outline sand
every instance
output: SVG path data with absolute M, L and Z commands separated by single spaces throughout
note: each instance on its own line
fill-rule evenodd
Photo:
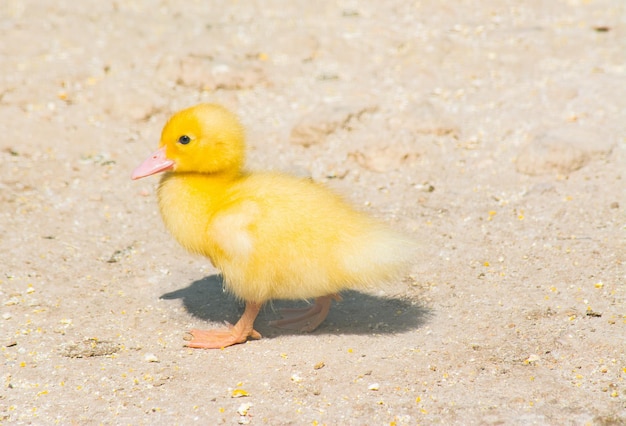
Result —
M 0 424 L 110 424 L 395 425 L 466 424 L 614 425 L 626 423 L 626 8 L 623 0 L 513 1 L 258 2 L 248 1 L 4 1 L 0 6 L 0 377 Z M 219 274 L 206 259 L 187 254 L 164 229 L 155 201 L 156 177 L 131 182 L 130 171 L 156 148 L 163 123 L 173 111 L 201 102 L 219 102 L 238 112 L 247 129 L 250 169 L 279 170 L 324 182 L 365 211 L 421 242 L 420 254 L 404 280 L 365 292 L 347 292 L 318 331 L 308 334 L 270 328 L 278 307 L 295 304 L 279 300 L 263 308 L 256 325 L 265 338 L 222 350 L 193 350 L 184 347 L 185 331 L 236 321 L 244 306 L 223 292 Z

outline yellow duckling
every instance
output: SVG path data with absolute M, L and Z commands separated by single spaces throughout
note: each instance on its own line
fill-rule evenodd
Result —
M 221 106 L 213 104 L 201 104 L 181 111 L 172 116 L 163 129 L 159 149 L 133 171 L 132 180 L 164 171 L 158 190 L 158 202 L 165 225 L 182 246 L 191 252 L 204 255 L 222 272 L 225 288 L 246 302 L 244 314 L 234 326 L 224 330 L 191 331 L 193 338 L 187 346 L 198 348 L 220 348 L 262 337 L 254 328 L 254 322 L 263 304 L 272 299 L 298 299 L 315 298 L 315 303 L 308 309 L 283 311 L 284 318 L 270 324 L 280 327 L 312 331 L 323 322 L 328 313 L 332 299 L 339 300 L 339 292 L 348 288 L 365 287 L 393 279 L 412 256 L 412 243 L 387 227 L 355 209 L 323 186 L 309 180 L 278 173 L 254 173 L 243 170 L 245 152 L 244 131 L 236 116 Z

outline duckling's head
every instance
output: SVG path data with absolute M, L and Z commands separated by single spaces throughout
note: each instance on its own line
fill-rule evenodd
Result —
M 207 173 L 238 172 L 243 165 L 245 154 L 245 148 L 243 128 L 235 115 L 223 107 L 215 104 L 200 104 L 175 113 L 168 121 L 162 131 L 159 149 L 134 170 L 131 179 L 137 179 L 164 171 Z

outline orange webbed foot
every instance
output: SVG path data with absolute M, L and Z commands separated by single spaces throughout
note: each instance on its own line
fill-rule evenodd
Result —
M 263 336 L 253 328 L 254 322 L 260 310 L 261 305 L 256 303 L 247 303 L 243 315 L 235 325 L 229 325 L 229 328 L 224 330 L 191 330 L 190 333 L 192 337 L 185 346 L 193 348 L 214 349 L 218 349 L 245 342 L 250 338 L 255 339 L 259 339 Z
M 337 294 L 324 296 L 318 297 L 312 306 L 306 308 L 296 309 L 281 309 L 280 312 L 283 318 L 279 320 L 271 321 L 270 325 L 281 328 L 310 332 L 315 330 L 325 319 L 329 312 L 332 300 L 340 301 L 341 297 Z
M 252 329 L 250 333 L 241 333 L 236 331 L 234 325 L 230 328 L 225 330 L 199 330 L 195 329 L 190 331 L 192 339 L 187 342 L 186 346 L 191 348 L 214 349 L 218 349 L 246 342 L 248 338 L 259 339 L 262 337 L 260 333 L 253 329 Z

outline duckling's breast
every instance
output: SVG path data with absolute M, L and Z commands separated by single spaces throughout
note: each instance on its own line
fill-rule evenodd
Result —
M 207 236 L 207 228 L 223 192 L 204 179 L 172 173 L 167 173 L 162 178 L 158 190 L 158 201 L 160 210 L 165 226 L 180 244 L 190 252 L 205 255 L 213 261 L 216 248 Z

